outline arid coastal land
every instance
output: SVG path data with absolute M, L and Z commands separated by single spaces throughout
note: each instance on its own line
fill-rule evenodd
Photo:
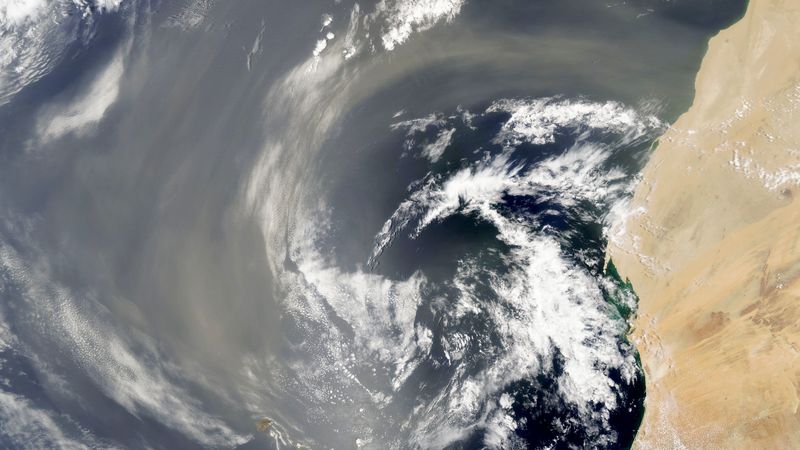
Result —
M 646 414 L 636 442 L 639 448 L 800 448 L 800 199 L 800 74 L 800 3 L 796 0 L 751 0 L 744 18 L 712 39 L 697 77 L 694 104 L 661 138 L 637 188 L 628 217 L 612 236 L 609 253 L 623 276 L 629 278 L 641 299 L 633 337 L 640 351 L 647 378 Z

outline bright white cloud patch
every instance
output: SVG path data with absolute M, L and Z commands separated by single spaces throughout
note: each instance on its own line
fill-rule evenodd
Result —
M 555 376 L 557 394 L 579 417 L 568 428 L 595 424 L 597 445 L 614 444 L 606 419 L 617 405 L 619 390 L 608 373 L 618 368 L 625 383 L 636 378 L 636 361 L 618 339 L 626 324 L 610 316 L 598 279 L 563 252 L 559 239 L 503 210 L 505 195 L 540 197 L 567 208 L 579 202 L 608 201 L 626 188 L 620 171 L 608 167 L 607 149 L 583 141 L 562 154 L 525 167 L 513 161 L 509 152 L 489 156 L 443 175 L 430 175 L 412 185 L 409 193 L 376 236 L 370 264 L 374 264 L 394 239 L 404 232 L 414 238 L 431 225 L 460 214 L 495 226 L 498 240 L 508 249 L 509 272 L 499 275 L 476 260 L 458 261 L 456 277 L 448 281 L 451 298 L 428 298 L 429 279 L 419 271 L 398 280 L 359 267 L 340 267 L 326 238 L 332 227 L 325 203 L 308 178 L 307 168 L 343 111 L 349 89 L 356 89 L 359 79 L 354 65 L 347 61 L 369 47 L 371 35 L 375 46 L 393 51 L 413 34 L 455 19 L 464 1 L 422 0 L 383 0 L 366 16 L 355 6 L 346 29 L 332 29 L 340 22 L 321 19 L 319 34 L 308 38 L 310 57 L 274 86 L 265 100 L 272 113 L 265 126 L 273 132 L 246 188 L 246 206 L 260 220 L 271 274 L 283 293 L 281 309 L 297 329 L 299 362 L 289 363 L 291 373 L 280 379 L 304 402 L 315 406 L 317 417 L 343 417 L 334 426 L 366 441 L 377 439 L 381 410 L 389 406 L 403 408 L 397 401 L 404 389 L 425 389 L 409 384 L 418 368 L 443 363 L 430 355 L 437 347 L 454 372 L 445 386 L 428 391 L 425 400 L 415 404 L 402 429 L 408 430 L 411 446 L 443 448 L 479 429 L 487 430 L 484 444 L 491 448 L 512 448 L 516 444 L 513 399 L 503 393 L 508 384 L 554 371 L 553 360 L 561 354 L 566 362 L 563 372 Z M 487 113 L 507 113 L 502 144 L 552 142 L 561 128 L 574 132 L 596 130 L 635 139 L 661 125 L 618 103 L 548 100 L 508 100 L 495 103 Z M 396 123 L 391 128 L 404 131 L 429 161 L 441 161 L 456 135 L 453 117 L 437 114 Z M 443 332 L 418 319 L 436 308 L 437 301 L 448 305 L 437 313 L 453 327 Z M 490 332 L 500 343 L 485 355 L 474 351 Z M 474 114 L 460 111 L 457 119 L 472 130 Z M 489 293 L 481 299 L 475 293 L 475 280 L 480 277 Z M 455 326 L 476 316 L 486 329 Z M 473 358 L 484 358 L 485 365 L 469 366 Z M 335 31 L 341 38 L 327 39 Z
M 108 11 L 115 11 L 119 9 L 123 2 L 123 0 L 96 0 L 96 4 L 101 10 Z
M 557 130 L 566 128 L 585 130 L 599 130 L 626 135 L 631 141 L 643 137 L 664 126 L 657 117 L 650 115 L 642 115 L 634 109 L 613 101 L 603 102 L 575 101 L 545 98 L 529 100 L 501 100 L 493 103 L 487 112 L 503 112 L 511 114 L 494 141 L 514 146 L 526 142 L 539 145 L 554 142 Z
M 451 143 L 456 130 L 453 128 L 439 130 L 435 136 L 431 138 L 420 138 L 421 135 L 429 131 L 442 127 L 446 124 L 446 119 L 443 115 L 437 114 L 432 114 L 426 117 L 395 123 L 390 127 L 394 130 L 403 129 L 407 130 L 406 134 L 407 138 L 405 145 L 406 151 L 409 153 L 420 139 L 423 143 L 420 155 L 432 162 L 437 162 L 442 156 Z
M 656 133 L 662 125 L 655 117 L 643 115 L 620 104 L 541 99 L 537 100 L 501 100 L 492 105 L 486 113 L 509 112 L 496 141 L 505 149 L 446 175 L 430 174 L 412 185 L 410 193 L 377 234 L 370 264 L 375 264 L 382 253 L 401 232 L 415 240 L 430 226 L 455 215 L 472 217 L 495 226 L 498 239 L 509 247 L 510 270 L 501 276 L 475 259 L 460 261 L 454 284 L 459 293 L 456 304 L 447 307 L 448 322 L 455 323 L 476 316 L 499 335 L 501 352 L 495 356 L 488 368 L 471 375 L 457 374 L 448 388 L 426 405 L 414 434 L 414 443 L 422 447 L 445 447 L 469 436 L 477 427 L 486 431 L 483 444 L 490 448 L 508 448 L 517 445 L 515 431 L 519 425 L 508 411 L 514 400 L 502 390 L 512 383 L 554 371 L 552 362 L 559 354 L 566 365 L 557 377 L 558 398 L 576 411 L 578 423 L 563 425 L 585 427 L 599 445 L 613 445 L 616 438 L 607 418 L 617 406 L 620 389 L 611 378 L 610 369 L 618 370 L 624 383 L 633 383 L 638 369 L 632 351 L 618 340 L 626 325 L 610 314 L 603 292 L 609 284 L 575 263 L 562 249 L 558 236 L 544 232 L 536 216 L 519 218 L 505 208 L 506 197 L 524 197 L 574 212 L 581 204 L 604 205 L 613 211 L 624 199 L 632 184 L 623 171 L 609 164 L 613 152 L 609 145 L 587 141 L 585 131 L 594 131 L 614 136 L 615 145 L 625 146 Z M 512 157 L 516 145 L 526 142 L 542 144 L 552 143 L 560 132 L 580 136 L 572 146 L 561 153 L 528 165 Z M 420 133 L 448 133 L 455 119 L 470 127 L 472 117 L 434 115 L 396 123 L 391 127 L 406 130 L 410 139 L 419 140 Z M 442 343 L 448 362 L 461 361 L 465 348 L 485 337 L 459 331 Z M 492 300 L 477 296 L 475 287 L 478 279 L 488 280 Z M 411 142 L 424 151 L 431 143 Z
M 437 162 L 442 156 L 447 147 L 451 144 L 453 136 L 455 133 L 455 129 L 450 129 L 448 130 L 443 130 L 439 133 L 434 141 L 427 144 L 423 147 L 422 155 L 432 162 Z
M 583 144 L 564 154 L 548 159 L 528 170 L 510 162 L 505 154 L 459 171 L 441 181 L 431 178 L 402 203 L 377 236 L 373 258 L 377 257 L 398 232 L 408 227 L 413 238 L 430 225 L 453 215 L 476 215 L 495 226 L 499 239 L 510 247 L 515 269 L 502 276 L 487 272 L 496 301 L 486 302 L 474 297 L 472 276 L 485 270 L 474 261 L 462 262 L 461 279 L 456 282 L 467 310 L 485 317 L 500 334 L 504 350 L 487 369 L 456 382 L 435 401 L 447 405 L 444 409 L 426 415 L 416 437 L 416 444 L 425 447 L 442 447 L 466 437 L 476 425 L 488 429 L 484 444 L 492 448 L 506 448 L 514 438 L 515 422 L 501 409 L 508 408 L 511 399 L 501 396 L 497 404 L 493 399 L 509 383 L 552 371 L 551 362 L 557 353 L 563 356 L 566 366 L 558 379 L 559 396 L 578 410 L 583 423 L 597 423 L 608 429 L 607 416 L 617 405 L 617 388 L 609 377 L 608 368 L 619 368 L 628 384 L 635 378 L 636 364 L 632 355 L 621 350 L 617 340 L 624 326 L 610 316 L 601 290 L 595 277 L 569 260 L 563 253 L 557 240 L 539 232 L 537 227 L 503 214 L 500 208 L 505 194 L 544 197 L 568 205 L 579 200 L 599 201 L 614 194 L 619 175 L 614 171 L 599 170 L 609 154 L 598 147 Z M 613 443 L 613 438 L 598 431 L 599 442 Z
M 105 13 L 118 10 L 121 5 L 121 0 L 78 1 L 62 0 L 0 0 L 0 105 L 7 103 L 17 92 L 50 72 L 61 59 L 65 51 L 72 43 L 92 35 L 88 31 L 93 27 L 95 12 Z
M 0 3 L 0 24 L 5 28 L 16 27 L 45 13 L 48 8 L 50 2 L 46 0 L 2 0 Z
M 376 8 L 376 12 L 385 18 L 386 23 L 382 30 L 381 41 L 383 48 L 390 51 L 405 42 L 413 33 L 428 30 L 440 22 L 448 22 L 453 20 L 460 12 L 466 0 L 382 0 Z

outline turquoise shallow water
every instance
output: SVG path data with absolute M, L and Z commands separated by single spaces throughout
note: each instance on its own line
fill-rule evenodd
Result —
M 636 351 L 626 339 L 628 315 L 635 313 L 635 296 L 612 270 L 604 274 L 605 228 L 620 216 L 654 140 L 690 104 L 695 73 L 709 37 L 743 13 L 744 1 L 438 1 L 388 0 L 381 2 L 200 2 L 31 2 L 26 9 L 0 9 L 0 43 L 13 50 L 0 64 L 0 447 L 283 448 L 300 444 L 315 448 L 620 448 L 631 444 L 643 412 L 644 382 Z M 259 432 L 254 424 L 266 417 L 271 425 Z

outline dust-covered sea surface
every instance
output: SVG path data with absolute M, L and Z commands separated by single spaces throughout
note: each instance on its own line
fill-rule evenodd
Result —
M 603 264 L 608 226 L 631 212 L 625 205 L 653 142 L 691 102 L 693 79 L 709 37 L 742 15 L 745 0 L 496 0 L 268 1 L 0 0 L 0 448 L 375 448 L 625 448 L 633 441 L 643 411 L 644 379 L 635 348 L 625 338 L 636 295 Z

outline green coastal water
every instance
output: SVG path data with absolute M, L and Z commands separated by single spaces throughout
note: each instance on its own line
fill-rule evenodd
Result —
M 606 235 L 615 207 L 625 203 L 658 135 L 691 104 L 693 80 L 709 37 L 744 13 L 744 1 L 706 0 L 422 2 L 409 0 L 312 2 L 243 1 L 131 2 L 30 2 L 27 9 L 0 9 L 0 44 L 16 50 L 0 62 L 0 336 L 0 447 L 285 448 L 300 444 L 315 448 L 629 448 L 641 421 L 645 395 L 641 361 L 627 336 L 637 303 L 633 288 L 605 259 Z

